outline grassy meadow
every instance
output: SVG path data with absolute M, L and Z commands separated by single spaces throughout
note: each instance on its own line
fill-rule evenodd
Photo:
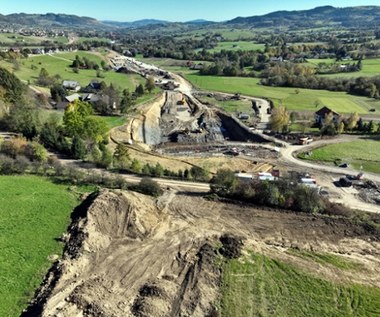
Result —
M 55 254 L 61 256 L 63 245 L 54 240 L 64 233 L 69 223 L 71 213 L 74 207 L 79 204 L 77 197 L 68 191 L 67 186 L 54 184 L 46 179 L 33 176 L 0 176 L 0 251 L 0 317 L 17 317 L 25 307 L 39 285 L 51 264 L 48 257 Z
M 219 52 L 222 50 L 235 51 L 240 50 L 244 51 L 255 50 L 264 50 L 265 46 L 265 44 L 260 44 L 249 41 L 228 41 L 224 42 L 219 42 L 217 46 L 209 51 L 212 52 Z
M 17 44 L 26 45 L 38 45 L 45 41 L 53 43 L 58 43 L 63 44 L 68 43 L 68 39 L 65 37 L 47 37 L 27 36 L 21 35 L 17 33 L 0 33 L 0 44 L 7 45 Z
M 251 101 L 247 100 L 231 100 L 219 101 L 214 98 L 206 96 L 202 96 L 197 98 L 203 102 L 205 102 L 217 106 L 223 110 L 230 113 L 237 113 L 242 112 L 247 113 L 252 115 L 253 111 L 252 105 Z
M 218 91 L 230 93 L 240 93 L 246 95 L 272 99 L 276 105 L 283 104 L 290 110 L 299 111 L 309 111 L 314 112 L 324 105 L 339 113 L 348 114 L 353 112 L 357 112 L 361 114 L 368 114 L 370 109 L 376 109 L 377 112 L 380 112 L 380 101 L 369 98 L 357 96 L 353 96 L 343 92 L 332 92 L 324 90 L 298 89 L 282 87 L 273 87 L 260 85 L 258 78 L 225 77 L 207 76 L 202 76 L 196 73 L 183 74 L 193 85 L 201 89 Z
M 337 160 L 351 164 L 356 169 L 360 169 L 361 166 L 364 171 L 378 173 L 380 173 L 380 140 L 371 140 L 358 140 L 336 144 L 332 144 L 313 150 L 312 155 L 305 157 L 301 154 L 301 157 L 309 160 L 332 163 Z
M 103 72 L 104 78 L 97 78 L 95 70 L 88 70 L 82 69 L 76 74 L 70 66 L 76 55 L 82 57 L 86 57 L 90 60 L 99 64 L 103 59 L 102 55 L 89 52 L 73 52 L 69 53 L 62 53 L 51 55 L 42 55 L 34 56 L 21 60 L 19 69 L 13 70 L 13 64 L 6 61 L 0 61 L 0 66 L 14 72 L 17 77 L 32 84 L 36 81 L 41 69 L 45 68 L 51 76 L 58 74 L 64 80 L 71 80 L 78 81 L 83 86 L 88 85 L 91 80 L 105 81 L 108 85 L 112 83 L 121 89 L 127 88 L 133 90 L 141 83 L 145 83 L 145 80 L 139 75 L 117 73 L 113 71 Z
M 345 284 L 332 280 L 325 280 L 316 276 L 297 267 L 259 254 L 250 253 L 242 259 L 231 260 L 225 265 L 222 288 L 221 311 L 221 317 L 229 316 L 240 317 L 252 316 L 263 317 L 271 316 L 276 317 L 331 317 L 355 317 L 359 316 L 374 317 L 380 315 L 380 289 L 358 284 Z M 324 263 L 336 262 L 343 266 L 344 260 L 336 260 L 328 257 Z M 344 266 L 344 269 L 356 270 L 354 266 Z
M 121 116 L 96 116 L 99 118 L 103 120 L 106 124 L 109 130 L 118 126 L 124 125 L 126 122 L 126 118 Z
M 195 30 L 183 33 L 178 37 L 181 38 L 201 38 L 211 34 L 218 34 L 222 36 L 226 41 L 239 41 L 243 39 L 245 40 L 248 39 L 253 38 L 255 31 L 250 30 L 246 29 L 222 28 L 219 28 L 215 27 L 217 28 L 208 28 L 204 30 Z
M 326 77 L 337 77 L 354 78 L 364 76 L 369 76 L 367 77 L 376 76 L 380 76 L 380 59 L 364 59 L 362 62 L 362 70 L 355 72 L 341 73 L 320 75 Z M 320 63 L 332 64 L 336 62 L 335 59 L 308 59 L 307 61 L 310 66 L 315 67 Z M 343 61 L 339 63 L 345 64 L 348 63 L 350 64 L 358 62 L 356 61 Z

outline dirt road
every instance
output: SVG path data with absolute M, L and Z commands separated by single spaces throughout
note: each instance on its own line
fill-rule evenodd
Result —
M 141 181 L 144 177 L 130 174 L 116 174 L 105 170 L 101 168 L 97 168 L 92 164 L 88 164 L 78 160 L 59 158 L 60 162 L 67 167 L 72 167 L 81 171 L 85 173 L 95 173 L 100 175 L 109 176 L 120 176 L 128 182 L 135 184 Z M 161 186 L 166 187 L 170 187 L 174 188 L 178 190 L 185 190 L 194 191 L 202 193 L 207 193 L 210 189 L 209 183 L 204 183 L 196 182 L 175 180 L 160 178 L 152 178 L 152 179 L 158 182 Z

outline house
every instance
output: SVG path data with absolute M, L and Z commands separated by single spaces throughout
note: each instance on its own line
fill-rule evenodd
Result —
M 95 90 L 100 90 L 101 88 L 101 83 L 95 80 L 93 80 L 89 83 L 88 87 L 89 87 Z
M 250 173 L 235 173 L 235 177 L 239 179 L 240 181 L 245 182 L 250 182 L 254 179 L 254 175 Z
M 87 93 L 82 96 L 82 101 L 88 102 L 92 104 L 93 104 L 99 101 L 100 99 L 101 101 L 101 97 L 97 94 L 91 93 Z
M 315 120 L 317 124 L 323 124 L 323 122 L 327 115 L 329 115 L 331 112 L 333 115 L 333 120 L 334 122 L 338 122 L 340 117 L 340 114 L 337 113 L 325 106 L 319 110 L 315 113 Z
M 75 93 L 71 95 L 65 97 L 65 100 L 69 102 L 70 103 L 76 100 L 79 100 L 81 97 L 82 96 L 77 93 Z
M 77 81 L 73 81 L 65 80 L 64 82 L 63 80 L 62 86 L 66 89 L 74 91 L 79 91 L 81 87 L 79 83 Z
M 257 175 L 257 176 L 260 181 L 275 181 L 275 177 L 271 174 L 273 173 L 263 172 L 259 172 Z
M 283 62 L 283 57 L 281 56 L 277 57 L 272 57 L 270 58 L 270 62 Z
M 59 102 L 54 105 L 55 109 L 60 110 L 65 110 L 68 104 L 76 100 L 78 100 L 82 97 L 77 93 L 73 94 L 69 96 L 66 96 L 63 100 Z

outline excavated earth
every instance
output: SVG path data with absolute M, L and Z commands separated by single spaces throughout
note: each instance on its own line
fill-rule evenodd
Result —
M 99 194 L 90 195 L 72 214 L 72 223 L 69 228 L 63 259 L 57 262 L 48 273 L 42 286 L 27 311 L 21 316 L 55 316 L 59 317 L 94 316 L 118 317 L 171 316 L 212 316 L 220 294 L 221 271 L 217 264 L 217 247 L 224 246 L 222 254 L 226 257 L 238 257 L 242 240 L 249 249 L 288 261 L 298 261 L 285 251 L 289 248 L 335 253 L 365 264 L 363 272 L 342 273 L 317 266 L 315 270 L 324 277 L 361 283 L 380 287 L 380 235 L 374 228 L 351 223 L 343 219 L 283 212 L 234 204 L 210 201 L 199 196 L 168 190 L 157 199 L 132 192 L 102 190 Z M 299 260 L 299 265 L 313 269 L 313 265 Z

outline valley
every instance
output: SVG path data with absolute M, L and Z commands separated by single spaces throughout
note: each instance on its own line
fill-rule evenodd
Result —
M 164 0 L 132 4 L 111 0 L 106 4 L 96 0 L 89 6 L 69 0 L 65 3 L 44 3 L 43 7 L 56 13 L 8 13 L 6 4 L 0 18 L 0 247 L 0 315 L 6 317 L 233 317 L 380 316 L 380 310 L 380 114 L 380 34 L 378 27 L 380 8 L 376 5 L 349 7 L 320 6 L 313 9 L 301 4 L 221 2 L 216 6 L 204 1 L 201 8 L 195 1 L 168 3 Z M 28 11 L 26 2 L 18 5 Z M 97 18 L 87 17 L 98 11 Z

